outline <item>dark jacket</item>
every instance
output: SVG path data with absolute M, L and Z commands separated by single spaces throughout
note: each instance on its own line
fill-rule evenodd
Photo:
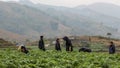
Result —
M 26 53 L 26 54 L 30 52 L 27 50 L 25 46 L 21 46 L 21 52 Z
M 39 42 L 39 49 L 45 50 L 44 43 L 43 39 L 42 38 Z
M 81 52 L 92 52 L 92 50 L 88 48 L 80 48 L 79 51 L 79 52 L 83 51 Z
M 61 52 L 60 42 L 58 41 L 56 41 L 55 48 L 56 50 L 60 50 Z
M 71 40 L 67 37 L 66 36 L 62 39 L 66 41 L 66 51 L 73 51 L 73 48 Z
M 110 45 L 109 49 L 109 53 L 112 54 L 114 54 L 116 49 L 115 50 L 115 45 L 113 44 L 114 45 Z

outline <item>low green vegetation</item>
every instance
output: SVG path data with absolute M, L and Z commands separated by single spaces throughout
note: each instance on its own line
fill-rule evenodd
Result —
M 86 53 L 75 51 L 71 52 L 67 52 L 65 51 L 59 52 L 52 50 L 48 50 L 44 52 L 38 49 L 33 49 L 28 51 L 30 52 L 27 54 L 22 53 L 16 50 L 7 49 L 7 48 L 5 49 L 1 49 L 0 52 L 0 68 L 120 68 L 120 54 L 116 53 L 118 54 L 113 54 L 111 55 L 106 52 L 98 53 L 99 52 Z

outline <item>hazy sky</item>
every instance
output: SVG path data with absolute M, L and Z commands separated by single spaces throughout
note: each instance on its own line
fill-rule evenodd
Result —
M 30 0 L 35 3 L 39 3 L 51 5 L 64 6 L 68 7 L 72 7 L 80 5 L 86 5 L 98 2 L 111 3 L 118 5 L 120 5 L 120 0 Z M 9 0 L 2 0 L 4 1 L 11 1 Z M 10 0 L 13 1 L 19 1 L 17 0 Z M 0 0 L 0 1 L 1 1 L 1 0 Z

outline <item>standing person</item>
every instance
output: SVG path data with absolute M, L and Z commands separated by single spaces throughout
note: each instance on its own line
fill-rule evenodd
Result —
M 39 49 L 43 50 L 44 51 L 45 51 L 44 40 L 43 41 L 43 36 L 40 36 L 39 45 L 39 47 L 38 45 Z
M 60 42 L 58 37 L 56 40 L 55 47 L 55 48 L 57 51 L 61 51 Z
M 114 54 L 116 50 L 115 51 L 115 46 L 113 42 L 110 42 L 109 49 L 109 54 Z
M 73 47 L 70 39 L 66 36 L 62 39 L 65 41 L 66 41 L 66 51 L 73 51 Z

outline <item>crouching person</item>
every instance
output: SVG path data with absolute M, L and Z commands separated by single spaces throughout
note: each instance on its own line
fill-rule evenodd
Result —
M 29 52 L 26 48 L 25 46 L 21 46 L 21 52 L 28 54 L 27 53 Z
M 80 47 L 79 52 L 92 52 L 92 50 L 88 48 L 81 48 Z
M 18 50 L 26 54 L 29 53 L 29 52 L 25 46 L 21 45 L 22 46 L 19 46 Z

